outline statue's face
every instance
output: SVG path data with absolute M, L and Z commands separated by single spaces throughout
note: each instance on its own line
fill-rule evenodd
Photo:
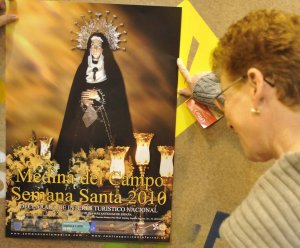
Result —
M 92 42 L 90 50 L 90 54 L 92 55 L 93 59 L 98 60 L 100 57 L 103 51 L 102 44 L 100 41 L 96 40 Z

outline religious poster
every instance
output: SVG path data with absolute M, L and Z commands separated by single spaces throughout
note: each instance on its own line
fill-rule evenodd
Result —
M 181 8 L 167 7 L 50 1 L 19 0 L 11 3 L 11 11 L 18 14 L 21 21 L 7 27 L 6 81 L 7 171 L 7 184 L 6 235 L 10 237 L 62 238 L 96 240 L 169 242 L 171 233 L 173 170 L 178 72 L 176 62 L 179 55 Z

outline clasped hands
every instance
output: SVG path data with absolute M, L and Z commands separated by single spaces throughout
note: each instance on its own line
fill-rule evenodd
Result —
M 93 101 L 95 100 L 99 100 L 100 98 L 98 93 L 97 90 L 93 89 L 88 89 L 90 90 L 83 91 L 81 94 L 81 102 L 86 106 L 88 106 L 93 105 Z

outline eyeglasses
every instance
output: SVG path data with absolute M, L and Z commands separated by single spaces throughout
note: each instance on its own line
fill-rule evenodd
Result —
M 224 112 L 224 107 L 225 101 L 224 92 L 225 92 L 232 87 L 241 81 L 241 80 L 246 78 L 246 76 L 243 76 L 233 81 L 229 86 L 224 89 L 216 96 L 215 95 L 214 101 L 215 105 L 223 112 Z
M 214 98 L 214 102 L 219 109 L 223 112 L 224 112 L 224 108 L 225 102 L 224 92 L 225 92 L 232 87 L 238 83 L 242 80 L 246 79 L 248 77 L 245 75 L 241 77 L 232 82 L 230 85 L 223 90 Z M 264 78 L 264 81 L 270 85 L 272 87 L 274 87 L 275 86 L 273 82 L 271 82 L 271 79 L 268 79 Z

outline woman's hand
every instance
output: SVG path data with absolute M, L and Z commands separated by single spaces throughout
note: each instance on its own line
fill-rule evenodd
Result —
M 98 90 L 92 89 L 91 90 L 87 90 L 82 92 L 81 96 L 81 100 L 82 104 L 85 104 L 83 105 L 88 106 L 93 105 L 94 101 L 94 100 L 99 101 L 100 99 L 100 97 L 97 91 Z
M 177 62 L 179 70 L 188 84 L 188 88 L 183 89 L 179 90 L 179 94 L 187 97 L 191 97 L 198 102 L 202 103 L 211 108 L 218 110 L 217 106 L 215 104 L 215 98 L 221 91 L 220 84 L 219 80 L 213 72 L 205 72 L 201 73 L 191 76 L 189 72 L 184 65 L 182 61 L 178 58 Z
M 18 19 L 16 15 L 12 14 L 3 14 L 1 15 L 0 16 L 0 27 L 4 26 L 9 23 L 16 21 Z M 6 10 L 6 7 L 5 0 L 0 0 L 0 10 L 1 12 Z
M 178 58 L 177 60 L 177 64 L 180 72 L 188 85 L 188 88 L 184 88 L 179 90 L 179 94 L 184 96 L 188 97 L 192 96 L 193 90 L 195 86 L 197 81 L 202 77 L 203 73 L 200 73 L 195 75 L 191 75 L 184 64 L 183 64 L 182 60 Z
M 87 107 L 93 105 L 93 100 L 85 99 L 81 99 L 81 103 Z
M 83 92 L 82 93 L 82 99 L 96 100 L 100 98 L 99 97 L 97 90 L 91 89 L 93 90 L 87 90 Z

